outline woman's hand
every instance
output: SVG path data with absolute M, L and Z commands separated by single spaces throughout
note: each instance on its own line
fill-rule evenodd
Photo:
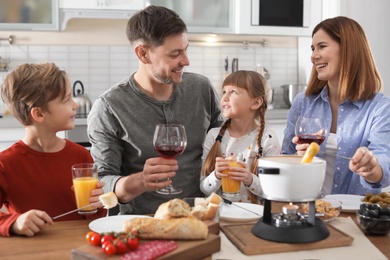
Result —
M 21 235 L 29 236 L 29 237 L 33 236 L 42 230 L 43 230 L 48 226 L 46 225 L 50 225 L 54 224 L 52 219 L 46 212 L 38 210 L 30 210 L 19 216 L 11 226 L 10 228 L 10 232 L 14 234 Z
M 363 177 L 366 181 L 371 183 L 375 183 L 380 181 L 383 175 L 382 167 L 380 165 L 377 158 L 374 156 L 373 152 L 369 151 L 366 147 L 360 147 L 355 153 L 349 163 L 349 169 L 354 172 Z
M 293 143 L 296 144 L 297 155 L 303 156 L 305 153 L 305 152 L 309 146 L 310 145 L 306 143 L 302 144 L 298 144 L 298 140 L 299 140 L 298 136 L 294 136 L 292 140 Z

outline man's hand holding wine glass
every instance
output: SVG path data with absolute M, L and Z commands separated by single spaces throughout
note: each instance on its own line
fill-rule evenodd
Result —
M 161 157 L 153 157 L 155 158 L 150 158 L 146 160 L 142 174 L 142 182 L 145 187 L 147 191 L 154 191 L 158 189 L 163 188 L 172 184 L 171 178 L 175 177 L 177 169 L 179 169 L 177 160 L 168 159 Z

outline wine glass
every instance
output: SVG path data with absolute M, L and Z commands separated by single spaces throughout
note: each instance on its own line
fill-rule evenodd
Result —
M 184 126 L 179 124 L 158 124 L 155 129 L 153 143 L 155 149 L 161 157 L 169 159 L 173 159 L 177 157 L 183 153 L 186 147 L 187 143 L 186 131 Z M 167 187 L 156 190 L 157 193 L 167 195 L 174 194 L 178 194 L 182 192 L 182 190 L 178 188 L 174 188 L 172 185 L 168 185 Z
M 322 118 L 316 117 L 307 117 L 299 116 L 295 126 L 295 135 L 298 136 L 299 140 L 298 139 L 298 144 L 302 144 L 306 143 L 310 144 L 311 142 L 315 142 L 320 145 L 322 144 L 325 139 L 326 132 Z

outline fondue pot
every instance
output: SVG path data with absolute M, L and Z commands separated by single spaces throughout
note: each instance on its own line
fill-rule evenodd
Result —
M 263 197 L 267 199 L 272 200 L 291 202 L 299 202 L 312 201 L 321 196 L 321 190 L 324 182 L 326 169 L 326 161 L 316 157 L 313 159 L 312 163 L 304 164 L 300 163 L 302 156 L 290 155 L 272 156 L 260 158 L 258 161 L 258 171 L 260 183 L 263 191 Z
M 308 243 L 322 240 L 328 237 L 330 233 L 326 226 L 320 219 L 315 216 L 315 201 L 321 194 L 321 189 L 325 178 L 326 164 L 324 160 L 315 157 L 311 163 L 304 164 L 300 163 L 302 156 L 288 155 L 290 156 L 275 156 L 265 157 L 258 160 L 258 170 L 260 182 L 263 190 L 264 204 L 263 216 L 260 219 L 252 228 L 252 233 L 256 236 L 271 241 L 287 243 Z M 293 204 L 293 202 L 308 202 L 309 206 L 309 213 L 306 217 L 298 211 L 298 206 Z M 281 213 L 272 211 L 272 207 L 271 200 L 290 202 L 284 206 Z

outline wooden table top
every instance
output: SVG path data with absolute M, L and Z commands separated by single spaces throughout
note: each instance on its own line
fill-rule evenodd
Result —
M 71 250 L 87 244 L 85 236 L 89 230 L 88 225 L 89 221 L 85 220 L 79 220 L 77 221 L 70 221 L 56 222 L 51 226 L 49 228 L 33 237 L 16 236 L 10 237 L 0 237 L 0 259 L 4 260 L 7 259 L 54 259 L 58 260 L 63 259 L 71 259 Z M 367 235 L 367 237 L 384 255 L 390 259 L 390 234 L 386 236 L 375 236 Z M 351 217 L 355 222 L 356 220 L 355 213 L 342 213 L 339 217 Z

